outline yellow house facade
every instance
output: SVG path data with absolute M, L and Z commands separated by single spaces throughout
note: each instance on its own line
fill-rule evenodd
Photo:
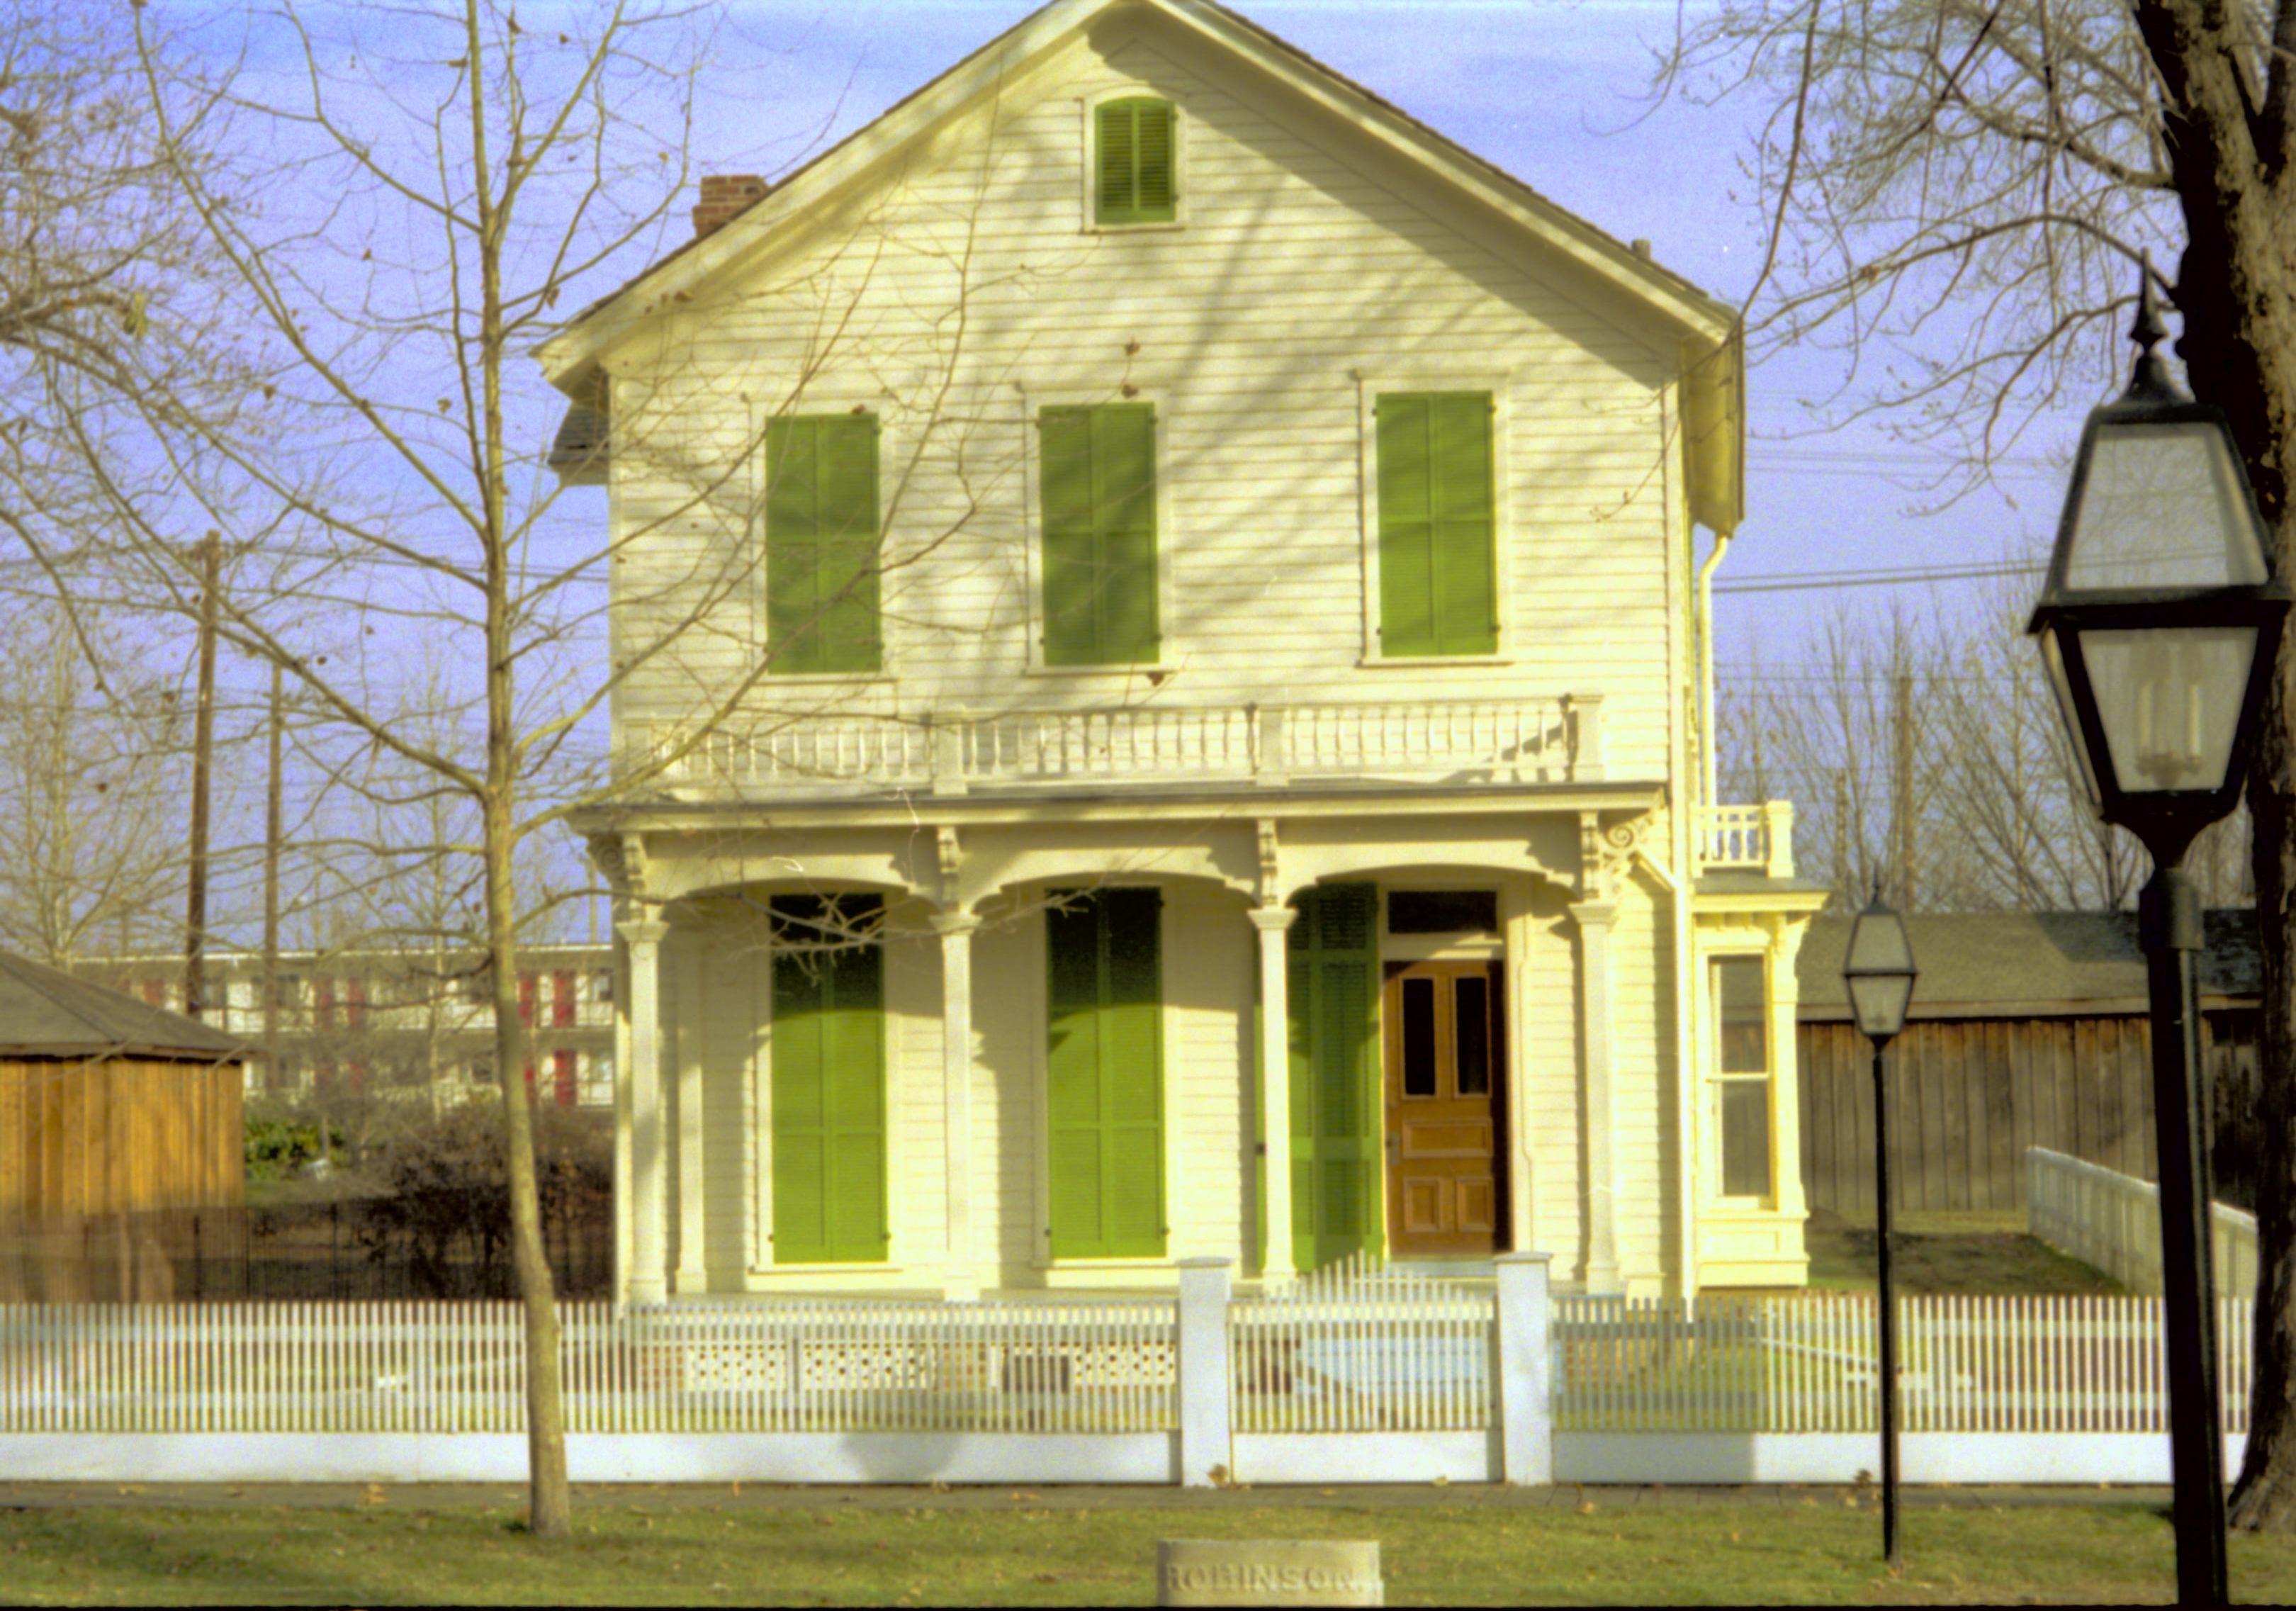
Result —
M 1792 877 L 1790 812 L 1713 800 L 1694 528 L 1734 531 L 1742 505 L 1740 357 L 1732 310 L 1225 8 L 1199 0 L 1058 0 L 781 183 L 708 185 L 694 241 L 575 319 L 542 356 L 570 402 L 566 473 L 606 487 L 613 540 L 615 801 L 578 823 L 619 894 L 618 1284 L 628 1302 L 783 1292 L 927 1293 L 1171 1286 L 1179 1260 L 1215 1256 L 1267 1283 L 1356 1253 L 1472 1274 L 1504 1251 L 1548 1252 L 1561 1288 L 1643 1294 L 1804 1280 L 1793 1061 L 1794 951 L 1824 892 Z

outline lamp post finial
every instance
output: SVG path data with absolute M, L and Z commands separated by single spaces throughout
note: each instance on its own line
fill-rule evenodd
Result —
M 2138 311 L 2128 335 L 2139 348 L 2126 399 L 2174 397 L 2176 391 L 2159 347 L 2171 333 L 2161 312 L 2148 249 L 2140 259 L 2140 295 Z

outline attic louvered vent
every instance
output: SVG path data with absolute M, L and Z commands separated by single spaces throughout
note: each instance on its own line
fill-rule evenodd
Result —
M 1136 97 L 1104 103 L 1096 110 L 1096 222 L 1103 226 L 1169 222 L 1176 218 L 1177 193 L 1176 113 L 1171 103 L 1155 98 Z

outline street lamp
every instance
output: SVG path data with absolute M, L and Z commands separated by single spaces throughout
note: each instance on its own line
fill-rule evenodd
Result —
M 1896 1321 L 1891 1267 L 1891 1204 L 1889 1168 L 1891 1146 L 1890 1113 L 1884 1075 L 1884 1048 L 1903 1029 L 1917 971 L 1902 917 L 1882 902 L 1878 884 L 1867 908 L 1854 920 L 1841 971 L 1857 1026 L 1871 1042 L 1876 1134 L 1875 1171 L 1878 1218 L 1879 1356 L 1883 1540 L 1886 1564 L 1893 1573 L 1898 1568 Z
M 2155 349 L 2166 334 L 2147 264 L 2132 339 L 2141 349 L 2127 393 L 2092 412 L 2084 429 L 2045 589 L 2030 621 L 2091 798 L 2104 820 L 2128 829 L 2144 843 L 2155 869 L 2139 898 L 2140 936 L 2147 958 L 2161 1224 L 2166 1348 L 2180 1600 L 2225 1602 L 2223 1472 L 2210 1232 L 2210 1172 L 2198 1114 L 2199 1030 L 2193 956 L 2202 941 L 2199 893 L 2180 865 L 2195 834 L 2232 810 L 2244 780 L 2291 595 L 2274 573 L 2264 527 L 2223 414 L 2181 393 Z

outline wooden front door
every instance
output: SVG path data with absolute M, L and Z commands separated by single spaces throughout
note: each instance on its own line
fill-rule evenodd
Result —
M 1503 1210 L 1499 1154 L 1503 1020 L 1498 964 L 1421 962 L 1389 965 L 1383 1007 L 1389 1245 L 1392 1257 L 1488 1254 L 1499 1250 Z

